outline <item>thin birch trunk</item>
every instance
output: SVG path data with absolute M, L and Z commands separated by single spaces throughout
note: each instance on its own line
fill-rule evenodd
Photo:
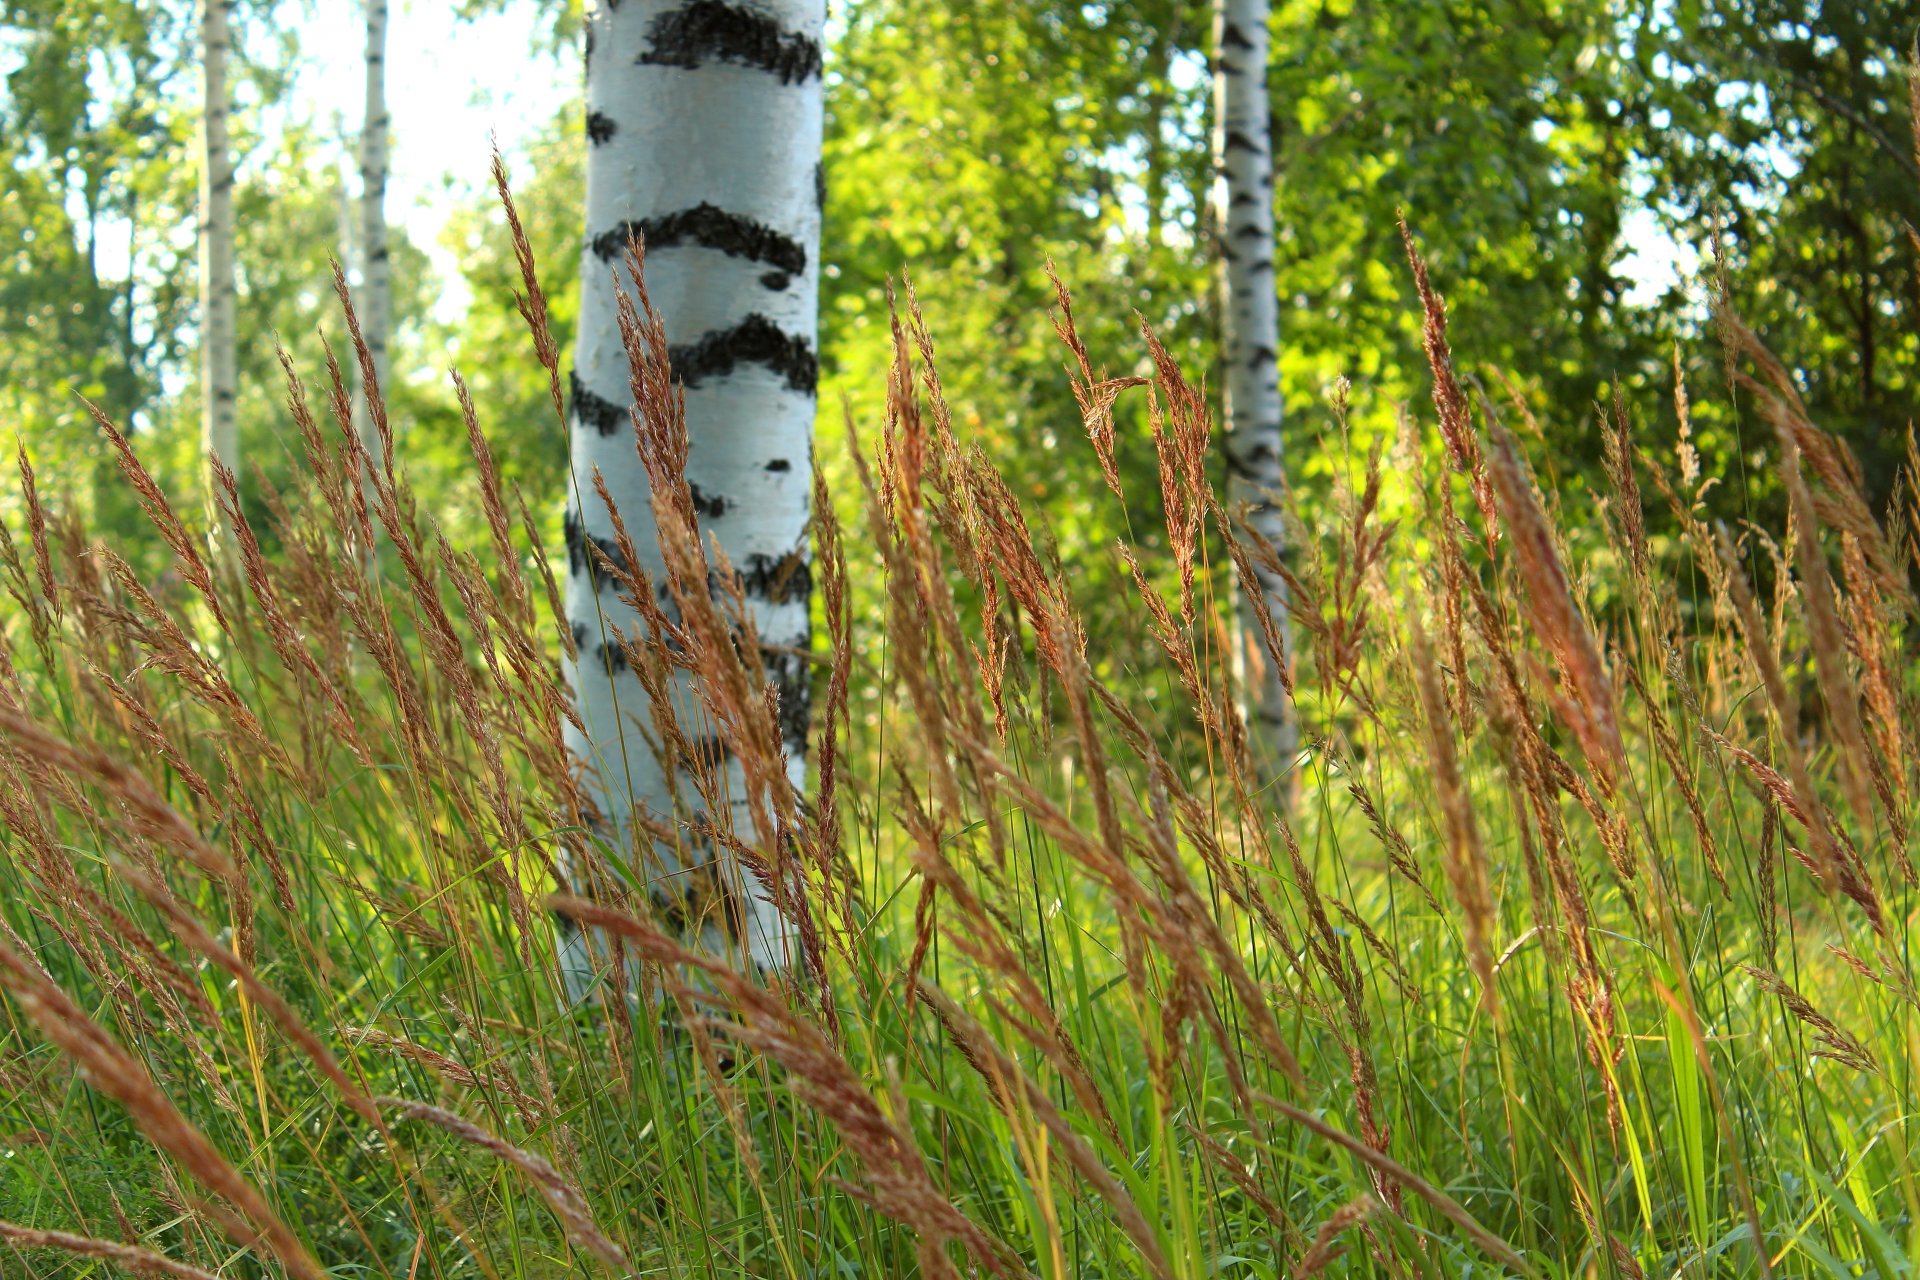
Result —
M 356 306 L 375 372 L 376 387 L 386 387 L 391 324 L 391 278 L 385 202 L 389 171 L 390 125 L 385 89 L 385 65 L 389 0 L 366 0 L 365 107 L 360 143 L 362 280 Z M 372 457 L 382 456 L 370 413 L 366 412 L 367 388 L 363 385 L 356 387 L 355 419 L 360 438 Z
M 712 921 L 722 913 L 687 890 L 709 878 L 633 832 L 636 808 L 673 821 L 673 788 L 648 742 L 647 695 L 608 642 L 615 626 L 634 634 L 641 625 L 590 561 L 589 543 L 611 546 L 609 514 L 590 488 L 599 468 L 650 576 L 661 579 L 647 481 L 632 438 L 628 362 L 615 319 L 615 274 L 632 232 L 644 235 L 649 296 L 665 323 L 675 379 L 683 384 L 690 449 L 687 472 L 704 527 L 741 574 L 779 700 L 790 777 L 797 788 L 804 779 L 808 713 L 809 557 L 807 538 L 816 391 L 824 0 L 763 0 L 754 6 L 710 0 L 596 0 L 587 17 L 587 241 L 570 415 L 571 463 L 577 486 L 569 501 L 567 607 L 581 655 L 568 673 L 587 732 L 567 730 L 569 745 L 589 767 L 589 787 L 619 848 L 629 849 L 662 910 Z M 726 853 L 693 853 L 732 897 L 742 935 L 724 939 L 760 967 L 786 967 L 793 932 L 759 884 Z M 573 982 L 585 961 L 585 941 L 575 932 L 561 957 Z M 732 830 L 753 831 L 753 817 L 736 801 Z M 683 683 L 675 699 L 684 724 L 695 701 Z M 745 795 L 736 763 L 728 765 L 732 795 Z
M 233 186 L 233 168 L 229 138 L 229 99 L 227 80 L 233 0 L 202 0 L 200 16 L 203 103 L 199 246 L 203 452 L 240 474 L 236 411 L 236 360 Z
M 1283 510 L 1282 402 L 1278 380 L 1278 302 L 1274 270 L 1273 178 L 1268 90 L 1269 6 L 1267 0 L 1215 0 L 1215 203 L 1224 288 L 1223 356 L 1229 505 L 1244 510 L 1246 525 L 1281 550 L 1287 541 Z M 1268 613 L 1284 638 L 1288 634 L 1287 591 L 1282 578 L 1259 571 L 1260 594 L 1237 591 L 1234 664 L 1259 767 L 1268 781 L 1287 769 L 1297 745 L 1296 722 L 1281 670 L 1264 648 L 1258 613 Z

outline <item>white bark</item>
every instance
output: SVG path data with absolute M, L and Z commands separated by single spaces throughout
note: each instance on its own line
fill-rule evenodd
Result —
M 586 541 L 611 537 L 611 521 L 590 487 L 595 467 L 603 473 L 648 573 L 660 577 L 648 486 L 632 437 L 628 363 L 615 320 L 614 274 L 632 229 L 644 232 L 648 291 L 666 326 L 676 379 L 684 383 L 690 478 L 704 526 L 742 573 L 762 644 L 804 651 L 809 641 L 806 565 L 816 364 L 824 0 L 595 0 L 587 17 L 587 236 L 570 423 L 572 469 L 578 488 L 569 501 L 567 607 L 581 650 L 569 676 L 588 733 L 568 729 L 569 745 L 591 766 L 590 786 L 616 848 L 630 847 L 636 807 L 673 821 L 669 786 L 647 741 L 648 712 L 642 686 L 605 646 L 614 626 L 636 633 L 639 620 L 592 571 Z M 760 967 L 785 967 L 794 934 L 760 887 L 725 855 L 703 854 L 743 911 L 745 936 L 728 940 Z M 763 658 L 779 689 L 791 779 L 800 786 L 805 770 L 807 665 L 790 652 Z M 718 904 L 686 900 L 691 877 L 668 849 L 634 867 L 663 906 L 720 919 Z M 749 836 L 753 817 L 736 801 L 731 829 Z M 681 723 L 695 723 L 694 697 L 682 687 Z M 562 961 L 577 966 L 583 950 L 576 936 Z M 730 794 L 745 795 L 735 763 Z
M 228 127 L 229 101 L 227 78 L 233 0 L 202 0 L 199 16 L 203 88 L 202 155 L 199 220 L 199 261 L 201 318 L 202 450 L 240 475 L 236 412 L 236 358 L 234 253 L 233 170 Z
M 385 205 L 389 169 L 390 125 L 385 92 L 385 64 L 389 0 L 366 0 L 365 83 L 365 110 L 360 142 L 362 280 L 355 304 L 374 368 L 377 387 L 386 388 L 392 304 L 388 232 Z M 355 419 L 362 442 L 372 457 L 381 457 L 381 448 L 366 406 L 367 387 L 356 387 Z
M 1274 269 L 1273 174 L 1267 73 L 1269 41 L 1269 0 L 1215 0 L 1215 205 L 1224 280 L 1223 357 L 1229 506 L 1245 508 L 1247 525 L 1280 549 L 1287 543 L 1283 512 L 1282 402 L 1278 380 L 1278 302 Z M 1269 781 L 1288 766 L 1297 742 L 1293 709 L 1279 669 L 1264 647 L 1258 612 L 1268 613 L 1284 638 L 1288 633 L 1285 582 L 1277 576 L 1260 571 L 1260 593 L 1236 592 L 1235 667 L 1259 766 Z

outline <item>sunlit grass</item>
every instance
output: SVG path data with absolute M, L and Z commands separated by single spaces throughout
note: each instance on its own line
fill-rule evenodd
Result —
M 1151 386 L 1160 476 L 1130 480 L 1124 524 L 1169 550 L 1135 551 L 1137 599 L 1084 602 L 991 464 L 950 432 L 918 316 L 905 318 L 887 420 L 863 424 L 857 533 L 815 502 L 820 668 L 809 798 L 783 790 L 778 734 L 736 617 L 702 611 L 708 561 L 660 476 L 670 581 L 621 587 L 683 598 L 624 648 L 636 671 L 691 670 L 717 694 L 711 717 L 777 830 L 711 831 L 717 782 L 670 725 L 649 732 L 694 780 L 660 838 L 726 845 L 791 904 L 797 951 L 786 971 L 755 975 L 669 922 L 588 809 L 560 741 L 568 626 L 513 498 L 500 492 L 478 418 L 471 434 L 488 542 L 449 548 L 380 465 L 355 451 L 338 370 L 312 398 L 289 377 L 289 422 L 310 462 L 263 551 L 230 500 L 215 545 L 173 510 L 117 434 L 121 463 L 177 563 L 151 584 L 38 495 L 4 549 L 1 691 L 0 1212 L 5 1274 L 72 1276 L 106 1263 L 225 1275 L 1300 1276 L 1903 1274 L 1920 1245 L 1920 1200 L 1907 1150 L 1913 1064 L 1911 684 L 1905 654 L 1911 478 L 1884 532 L 1865 509 L 1844 450 L 1804 418 L 1788 375 L 1730 315 L 1723 326 L 1791 504 L 1794 533 L 1711 525 L 1688 454 L 1663 462 L 1619 404 L 1610 427 L 1605 570 L 1577 572 L 1504 420 L 1525 410 L 1461 385 L 1445 344 L 1444 309 L 1418 262 L 1440 431 L 1409 430 L 1390 456 L 1345 460 L 1354 479 L 1285 552 L 1247 540 L 1216 502 L 1206 399 L 1155 346 Z M 1289 653 L 1306 747 L 1274 777 L 1235 712 L 1225 622 L 1236 577 L 1265 569 L 1292 586 Z M 585 1005 L 566 1000 L 550 894 L 595 937 L 601 978 Z M 1105 621 L 1123 609 L 1164 661 L 1101 679 Z M 676 426 L 663 370 L 650 364 L 652 458 L 670 456 Z M 854 616 L 846 546 L 883 566 L 873 616 Z M 1111 448 L 1099 390 L 1085 385 L 1094 453 Z M 1410 497 L 1397 524 L 1379 510 L 1388 472 Z

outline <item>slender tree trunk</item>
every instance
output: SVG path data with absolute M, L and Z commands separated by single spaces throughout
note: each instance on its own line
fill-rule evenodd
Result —
M 389 339 L 391 324 L 391 279 L 385 204 L 389 167 L 389 124 L 385 88 L 385 62 L 389 0 L 366 0 L 365 89 L 365 113 L 360 142 L 362 283 L 356 306 L 374 367 L 378 387 L 386 387 Z M 358 386 L 354 414 L 361 439 L 372 457 L 379 457 L 381 450 L 366 405 L 367 387 Z
M 815 406 L 824 0 L 762 0 L 754 5 L 716 0 L 595 0 L 587 19 L 587 241 L 570 415 L 571 459 L 575 482 L 566 521 L 570 568 L 566 603 L 581 655 L 569 674 L 587 733 L 568 730 L 569 746 L 588 764 L 591 794 L 661 906 L 712 922 L 724 913 L 687 892 L 710 878 L 634 834 L 636 808 L 673 820 L 671 788 L 647 740 L 647 695 L 608 642 L 616 626 L 632 634 L 641 626 L 589 559 L 589 541 L 609 544 L 612 525 L 590 482 L 598 467 L 651 575 L 660 577 L 647 482 L 631 435 L 628 363 L 615 320 L 615 272 L 633 232 L 645 236 L 648 293 L 666 325 L 675 379 L 683 385 L 689 443 L 688 478 L 705 527 L 740 572 L 777 689 L 792 781 L 804 779 L 807 719 L 808 525 Z M 784 967 L 792 934 L 760 885 L 727 855 L 708 855 L 714 878 L 732 894 L 743 935 L 726 940 L 761 967 Z M 585 946 L 576 934 L 562 953 L 571 981 L 580 971 Z M 754 829 L 743 808 L 730 815 L 734 831 Z
M 203 111 L 199 244 L 201 318 L 202 450 L 238 473 L 240 464 L 236 416 L 236 361 L 233 187 L 233 170 L 228 131 L 227 63 L 230 50 L 230 22 L 233 0 L 202 0 L 199 20 L 202 57 Z
M 1269 36 L 1269 0 L 1215 0 L 1215 204 L 1224 289 L 1223 357 L 1229 505 L 1237 510 L 1244 504 L 1246 525 L 1280 549 L 1287 543 L 1283 512 L 1282 403 L 1278 381 L 1278 303 L 1274 270 L 1273 177 L 1267 73 Z M 1270 614 L 1283 637 L 1288 634 L 1285 582 L 1261 570 L 1259 596 L 1240 590 L 1236 598 L 1235 666 L 1262 780 L 1276 779 L 1289 763 L 1297 743 L 1293 710 L 1280 669 L 1264 648 L 1258 613 Z

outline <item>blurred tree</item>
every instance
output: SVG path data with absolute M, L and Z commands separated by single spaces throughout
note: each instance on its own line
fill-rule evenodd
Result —
M 1859 455 L 1871 493 L 1886 498 L 1915 408 L 1915 379 L 1920 370 L 1920 328 L 1915 325 L 1916 252 L 1909 228 L 1920 224 L 1920 176 L 1908 98 L 1909 46 L 1920 26 L 1920 3 L 1908 0 L 1842 5 L 1818 0 L 1687 0 L 1657 9 L 1634 28 L 1634 54 L 1650 89 L 1652 110 L 1644 143 L 1654 202 L 1678 235 L 1705 246 L 1719 233 L 1729 270 L 1730 297 L 1738 310 L 1795 370 L 1815 421 L 1846 439 Z M 1764 430 L 1747 435 L 1749 446 L 1765 440 Z
M 199 98 L 196 11 L 186 0 L 13 0 L 0 9 L 0 37 L 20 55 L 0 101 L 0 151 L 8 172 L 0 206 L 0 407 L 35 459 L 51 497 L 86 507 L 89 527 L 137 560 L 150 545 L 146 523 L 78 397 L 82 393 L 134 433 L 145 458 L 188 506 L 202 485 L 197 244 Z M 282 336 L 308 371 L 317 367 L 320 329 L 338 330 L 327 265 L 340 195 L 336 141 L 286 109 L 296 48 L 289 34 L 249 22 L 257 8 L 239 6 L 233 54 L 237 306 L 235 417 L 240 440 L 269 446 L 246 451 L 246 467 L 278 484 L 294 473 L 285 440 L 284 390 L 273 348 Z M 403 243 L 395 247 L 396 314 L 405 343 L 417 343 L 427 297 L 425 255 Z M 250 495 L 249 516 L 267 514 Z
M 1120 602 L 1134 590 L 1106 550 L 1129 529 L 1094 465 L 1062 364 L 1067 357 L 1047 319 L 1054 301 L 1045 266 L 1054 259 L 1068 287 L 1096 372 L 1133 373 L 1145 356 L 1135 325 L 1144 318 L 1188 370 L 1205 371 L 1214 349 L 1207 295 L 1209 270 L 1208 0 L 1150 0 L 1103 6 L 1028 0 L 988 5 L 860 0 L 836 12 L 843 26 L 829 70 L 826 249 L 822 318 L 824 376 L 869 430 L 881 419 L 889 355 L 886 284 L 908 272 L 938 344 L 941 375 L 962 437 L 978 443 L 1005 470 L 1029 513 L 1089 587 L 1086 599 Z M 1157 569 L 1159 494 L 1140 392 L 1119 401 L 1119 462 L 1142 559 Z M 1111 636 L 1103 677 L 1115 679 L 1149 638 L 1095 616 L 1088 625 Z M 839 446 L 821 454 L 842 495 L 854 489 Z M 822 438 L 838 446 L 840 413 L 830 404 Z
M 386 53 L 389 0 L 364 0 L 365 36 L 364 68 L 365 84 L 363 124 L 359 141 L 361 238 L 361 289 L 355 305 L 374 369 L 375 384 L 387 386 L 389 334 L 392 315 L 392 290 L 390 249 L 386 215 L 390 123 L 386 103 Z M 371 455 L 377 456 L 380 446 L 367 409 L 367 389 L 360 378 L 354 405 L 359 435 Z
M 1453 346 L 1464 367 L 1506 370 L 1526 384 L 1571 463 L 1598 456 L 1589 428 L 1591 401 L 1612 376 L 1653 367 L 1644 318 L 1626 306 L 1619 268 L 1627 170 L 1639 127 L 1642 96 L 1618 50 L 1618 5 L 1608 0 L 1340 0 L 1324 4 L 1293 0 L 1276 15 L 1273 91 L 1279 140 L 1276 156 L 1284 389 L 1303 409 L 1341 374 L 1354 379 L 1355 420 L 1385 429 L 1394 402 L 1424 400 L 1427 370 L 1419 346 L 1420 313 L 1411 291 L 1394 221 L 1404 212 L 1449 303 Z M 1324 452 L 1303 445 L 1304 483 L 1325 472 Z
M 235 410 L 237 349 L 234 315 L 236 301 L 233 196 L 234 170 L 229 134 L 230 97 L 227 83 L 234 0 L 199 0 L 199 48 L 202 92 L 200 141 L 199 258 L 201 333 L 202 452 L 206 457 L 236 472 L 242 467 Z
M 439 242 L 453 257 L 469 300 L 462 310 L 431 319 L 419 346 L 459 369 L 472 390 L 504 480 L 524 493 L 551 546 L 560 545 L 561 505 L 548 500 L 565 489 L 567 473 L 565 440 L 554 424 L 546 373 L 534 358 L 527 326 L 515 303 L 522 286 L 514 249 L 495 197 L 488 193 L 460 209 L 441 232 Z M 579 304 L 585 109 L 576 101 L 525 144 L 512 166 L 513 192 L 547 293 L 554 338 L 563 351 L 572 347 Z M 438 376 L 395 384 L 396 415 L 416 426 L 407 454 L 418 487 L 442 496 L 440 518 L 454 523 L 479 517 L 478 509 L 464 500 L 472 461 L 447 380 Z
M 123 421 L 139 421 L 157 392 L 156 334 L 143 314 L 141 276 L 135 266 L 158 249 L 146 235 L 179 140 L 172 101 L 181 89 L 178 54 L 191 31 L 186 15 L 167 8 L 121 0 L 11 0 L 0 9 L 0 31 L 18 55 L 0 103 L 0 154 L 8 176 L 0 200 L 0 408 L 57 489 L 77 489 L 94 508 L 96 523 L 108 531 L 133 529 L 138 509 L 116 480 L 113 463 L 91 446 L 96 432 L 77 395 L 86 395 Z

